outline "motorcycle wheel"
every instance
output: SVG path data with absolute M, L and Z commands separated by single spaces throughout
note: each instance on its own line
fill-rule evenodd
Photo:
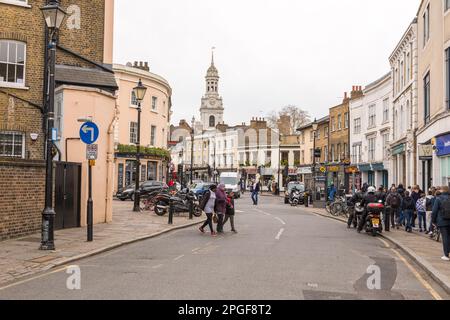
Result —
M 164 209 L 158 208 L 158 205 L 164 206 L 168 206 L 168 204 L 166 202 L 162 201 L 158 201 L 155 206 L 154 210 L 157 215 L 159 216 L 163 216 L 167 213 L 166 212 Z
M 377 231 L 374 227 L 372 230 L 372 236 L 375 237 L 377 236 Z
M 200 207 L 196 206 L 195 208 L 194 206 L 194 210 L 193 215 L 196 217 L 201 217 L 202 215 L 202 209 L 201 211 Z

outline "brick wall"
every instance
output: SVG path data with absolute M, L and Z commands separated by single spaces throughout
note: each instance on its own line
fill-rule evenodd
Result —
M 41 215 L 44 205 L 44 194 L 43 192 L 45 184 L 45 164 L 40 161 L 16 161 L 12 162 L 0 159 L 0 241 L 15 237 L 23 236 L 40 231 L 41 221 Z
M 44 58 L 45 42 L 44 37 L 45 25 L 40 8 L 45 5 L 45 0 L 29 0 L 30 8 L 0 3 L 1 22 L 0 33 L 0 40 L 14 40 L 26 43 L 26 68 L 25 89 L 13 89 L 0 86 L 0 131 L 19 131 L 25 134 L 25 159 L 0 159 L 0 240 L 30 234 L 40 230 L 41 218 L 44 203 L 45 167 L 43 163 L 44 149 L 43 114 L 35 105 L 42 107 L 43 101 Z M 59 45 L 98 63 L 102 63 L 104 47 L 104 20 L 105 0 L 60 0 L 61 6 L 71 14 L 61 27 Z M 86 67 L 93 67 L 93 65 L 65 52 L 57 50 L 57 63 Z M 79 8 L 79 27 L 74 27 L 73 18 Z M 31 141 L 30 133 L 40 134 L 37 141 Z

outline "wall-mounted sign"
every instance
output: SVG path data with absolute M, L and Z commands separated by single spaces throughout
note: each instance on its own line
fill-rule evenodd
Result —
M 328 169 L 329 172 L 338 172 L 340 171 L 340 167 L 338 166 L 329 166 Z
M 418 145 L 418 149 L 419 159 L 423 161 L 426 160 L 431 160 L 433 156 L 433 145 L 429 144 L 430 145 Z
M 300 167 L 302 168 L 298 168 L 297 172 L 299 175 L 304 174 L 312 174 L 312 168 L 310 167 Z
M 436 147 L 437 151 L 436 152 L 437 156 L 443 156 L 450 155 L 450 134 L 448 134 L 436 138 Z
M 392 149 L 392 154 L 393 156 L 398 155 L 405 152 L 406 148 L 406 145 L 404 144 L 402 144 L 397 146 Z

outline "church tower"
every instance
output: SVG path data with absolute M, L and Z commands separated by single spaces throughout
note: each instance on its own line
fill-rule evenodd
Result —
M 212 52 L 212 56 L 211 65 L 207 71 L 206 78 L 206 93 L 202 98 L 200 111 L 201 117 L 201 121 L 203 125 L 203 130 L 210 130 L 214 129 L 218 124 L 223 122 L 223 116 L 224 110 L 222 97 L 220 97 L 218 90 L 220 77 L 217 69 L 214 64 L 214 52 Z

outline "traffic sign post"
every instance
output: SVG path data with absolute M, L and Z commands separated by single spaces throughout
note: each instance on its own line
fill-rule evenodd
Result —
M 91 122 L 87 122 L 82 125 L 80 129 L 80 138 L 82 142 L 86 144 L 86 160 L 88 160 L 88 189 L 87 212 L 87 241 L 92 243 L 93 239 L 93 210 L 92 187 L 92 167 L 95 166 L 95 162 L 98 157 L 98 145 L 94 143 L 98 140 L 99 136 L 99 128 L 95 123 Z

